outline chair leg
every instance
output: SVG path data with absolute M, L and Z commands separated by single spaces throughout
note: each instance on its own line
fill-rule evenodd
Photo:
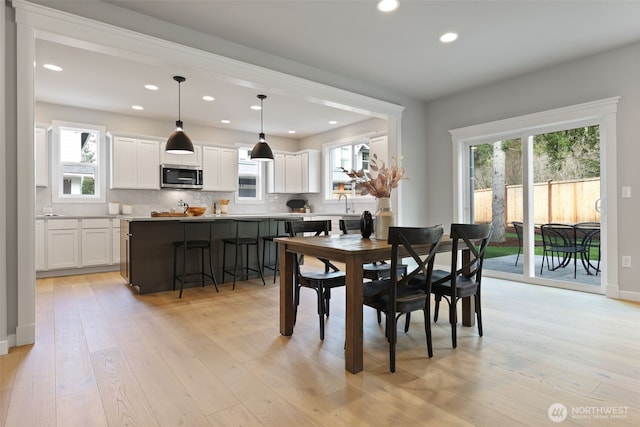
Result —
M 397 320 L 400 316 L 394 316 L 394 313 L 388 313 L 386 322 L 388 326 L 389 354 L 390 372 L 395 373 L 396 352 L 397 332 Z
M 212 251 L 211 244 L 210 245 L 208 249 L 210 271 L 212 280 L 216 290 L 216 292 L 220 292 L 218 286 L 213 267 Z
M 428 303 L 423 311 L 424 315 L 425 329 L 427 344 L 428 355 L 430 358 L 433 357 L 432 338 L 432 334 L 431 329 L 429 312 L 430 312 L 429 306 Z
M 440 302 L 442 297 L 440 295 L 436 295 L 435 298 L 434 318 L 434 322 L 437 322 L 438 318 Z
M 223 279 L 222 283 L 225 283 L 226 279 L 226 273 L 227 275 L 226 268 L 226 255 L 227 243 L 225 242 L 223 242 L 223 261 L 222 265 Z
M 324 297 L 323 299 L 324 291 L 322 285 L 320 285 L 317 290 L 317 308 L 319 320 L 320 338 L 322 340 L 324 340 Z
M 476 317 L 477 317 L 478 330 L 479 336 L 483 336 L 482 318 L 481 311 L 481 306 L 480 293 L 477 293 L 474 298 L 475 300 Z
M 451 300 L 449 304 L 450 312 L 450 320 L 452 335 L 452 344 L 453 348 L 457 348 L 457 338 L 456 334 L 457 330 L 457 317 L 456 300 L 452 298 L 452 302 Z
M 173 253 L 173 291 L 175 291 L 176 287 L 176 276 L 177 270 L 176 272 L 177 262 L 177 250 L 176 246 L 174 246 Z
M 200 265 L 200 274 L 202 286 L 203 288 L 205 285 L 205 274 L 204 270 L 205 266 L 204 261 L 204 247 L 203 247 L 201 248 L 200 249 L 201 260 Z
M 184 286 L 186 278 L 186 262 L 187 256 L 188 246 L 185 241 L 185 243 L 183 246 L 182 270 L 181 275 L 181 281 L 180 285 L 179 298 L 183 297 L 182 296 Z
M 407 333 L 409 329 L 410 323 L 410 319 L 411 313 L 409 312 L 410 313 L 406 313 L 405 320 L 405 325 L 404 332 Z
M 239 244 L 236 243 L 234 246 L 235 246 L 235 252 L 234 269 L 233 282 L 232 289 L 235 290 L 236 280 L 238 272 L 238 266 L 239 248 Z
M 263 268 L 260 264 L 259 251 L 259 241 L 257 236 L 256 241 L 256 260 L 258 264 L 258 268 L 257 270 L 260 275 L 261 279 L 263 283 L 263 286 L 267 286 L 266 285 L 263 273 Z M 248 258 L 247 256 L 247 267 L 248 265 Z M 248 246 L 247 248 L 247 254 L 248 252 Z

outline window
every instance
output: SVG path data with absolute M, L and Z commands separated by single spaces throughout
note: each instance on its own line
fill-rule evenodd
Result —
M 370 148 L 367 140 L 359 140 L 351 143 L 336 146 L 332 146 L 325 148 L 326 158 L 329 158 L 328 167 L 329 183 L 324 187 L 328 190 L 325 195 L 325 199 L 338 199 L 342 193 L 354 197 L 369 197 L 367 196 L 361 196 L 356 192 L 349 177 L 342 169 L 352 170 L 350 169 L 369 171 Z
M 263 176 L 261 164 L 263 162 L 258 162 L 251 160 L 250 156 L 252 148 L 242 146 L 238 148 L 238 174 L 239 184 L 236 196 L 237 201 L 242 202 L 258 202 L 262 200 L 262 188 Z
M 105 170 L 106 166 L 105 145 L 105 128 L 100 126 L 53 121 L 52 169 L 53 173 L 52 194 L 52 201 L 61 203 L 72 202 L 105 203 Z

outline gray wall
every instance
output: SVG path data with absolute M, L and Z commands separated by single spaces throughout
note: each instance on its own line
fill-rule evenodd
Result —
M 638 141 L 640 106 L 640 43 L 631 45 L 475 89 L 429 103 L 425 115 L 428 146 L 416 144 L 406 149 L 404 154 L 427 159 L 426 179 L 429 198 L 420 200 L 419 209 L 423 211 L 430 222 L 449 224 L 453 213 L 452 162 L 452 144 L 449 130 L 611 97 L 621 96 L 617 117 L 617 185 L 621 186 L 638 184 L 640 171 L 638 167 Z M 640 283 L 637 279 L 640 262 L 640 248 L 637 244 L 640 234 L 636 222 L 640 211 L 639 196 L 623 200 L 617 195 L 609 195 L 609 203 L 616 203 L 618 207 L 618 254 L 631 256 L 635 266 L 630 269 L 620 269 L 618 260 L 609 260 L 609 268 L 618 268 L 620 290 L 628 297 L 639 299 Z

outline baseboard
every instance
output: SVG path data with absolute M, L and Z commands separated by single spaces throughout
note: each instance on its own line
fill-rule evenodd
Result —
M 640 302 L 640 293 L 636 292 L 626 291 L 618 291 L 618 299 L 627 300 L 629 301 Z
M 106 272 L 119 271 L 120 267 L 119 263 L 114 265 L 104 266 L 85 267 L 81 268 L 66 269 L 56 270 L 40 271 L 36 271 L 36 279 L 42 278 L 57 277 L 75 275 L 98 273 Z
M 0 355 L 4 355 L 8 354 L 9 347 L 10 347 L 9 343 L 9 339 L 1 341 L 0 342 Z
M 17 326 L 15 337 L 16 335 L 15 345 L 18 346 L 26 345 L 35 343 L 35 324 L 28 324 L 30 325 Z

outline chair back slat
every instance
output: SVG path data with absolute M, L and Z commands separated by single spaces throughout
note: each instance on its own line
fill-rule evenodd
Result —
M 357 231 L 359 234 L 361 225 L 359 219 L 340 219 L 339 224 L 340 230 L 345 234 L 355 234 Z

